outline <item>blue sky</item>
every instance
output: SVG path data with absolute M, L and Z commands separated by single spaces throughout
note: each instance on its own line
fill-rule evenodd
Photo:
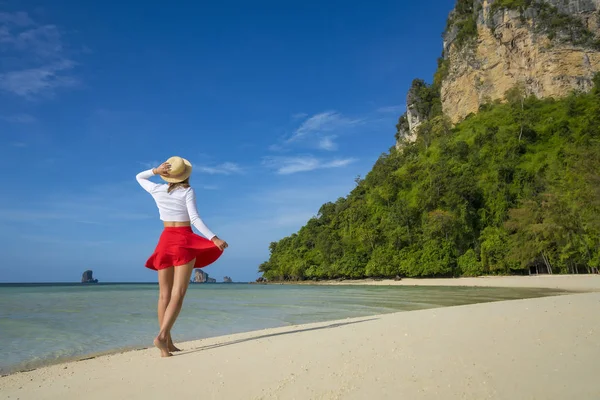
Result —
M 366 175 L 379 155 L 394 144 L 395 123 L 404 109 L 406 91 L 415 76 L 430 81 L 442 48 L 441 33 L 454 0 L 423 2 L 379 1 L 241 1 L 160 3 L 124 1 L 87 2 L 58 0 L 35 2 L 0 1 L 0 154 L 4 168 L 0 212 L 0 282 L 53 281 L 77 281 L 85 269 L 92 269 L 100 281 L 156 281 L 156 273 L 143 267 L 163 229 L 153 200 L 136 184 L 135 175 L 175 154 L 188 158 L 195 166 L 191 181 L 197 192 L 199 213 L 209 227 L 231 245 L 220 260 L 204 270 L 220 281 L 227 274 L 237 281 L 256 280 L 258 265 L 268 258 L 268 244 L 298 230 L 326 202 L 348 194 L 357 175 Z

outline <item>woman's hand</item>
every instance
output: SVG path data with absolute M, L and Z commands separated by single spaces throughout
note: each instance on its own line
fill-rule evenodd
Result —
M 222 251 L 228 247 L 228 244 L 216 236 L 212 238 L 213 243 Z
M 161 164 L 158 168 L 153 169 L 153 173 L 163 176 L 169 176 L 169 172 L 171 167 L 171 165 L 165 162 L 166 163 Z

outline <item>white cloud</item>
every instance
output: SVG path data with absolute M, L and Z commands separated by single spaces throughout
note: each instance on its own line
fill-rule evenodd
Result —
M 22 97 L 30 97 L 45 92 L 51 92 L 53 89 L 61 87 L 74 87 L 78 85 L 80 81 L 70 76 L 60 74 L 64 71 L 69 70 L 73 67 L 73 63 L 67 60 L 64 60 L 60 62 L 36 68 L 14 71 L 0 74 L 0 89 L 11 92 Z
M 300 156 L 296 157 L 268 157 L 263 160 L 263 164 L 268 167 L 276 170 L 278 174 L 284 175 L 311 171 L 319 169 L 337 168 L 346 166 L 355 161 L 353 158 L 337 159 L 327 161 L 321 160 L 311 156 Z
M 27 13 L 23 12 L 8 13 L 4 12 L 0 12 L 0 24 L 12 25 L 21 26 L 27 26 L 35 24 L 28 15 Z
M 283 146 L 279 144 L 271 144 L 268 149 L 273 152 L 281 152 L 285 150 L 284 146 Z
M 292 119 L 296 120 L 306 118 L 308 115 L 309 114 L 300 112 L 292 115 Z
M 226 162 L 215 166 L 193 166 L 194 170 L 204 173 L 211 174 L 220 174 L 227 175 L 234 174 L 242 172 L 242 168 L 235 163 L 230 162 Z
M 267 161 L 267 165 L 276 168 L 279 174 L 291 174 L 293 173 L 310 171 L 318 168 L 320 162 L 316 158 L 310 157 L 282 157 L 280 158 L 274 158 Z
M 9 69 L 0 69 L 0 89 L 29 99 L 45 94 L 53 95 L 55 89 L 79 86 L 80 81 L 71 74 L 77 64 L 68 57 L 62 36 L 58 28 L 53 24 L 40 25 L 31 19 L 27 13 L 21 12 L 14 13 L 0 13 L 0 55 L 10 57 L 19 63 Z
M 405 105 L 394 105 L 390 106 L 381 107 L 376 111 L 379 113 L 397 113 L 395 114 L 401 113 L 405 111 L 406 107 Z
M 291 117 L 296 120 L 304 119 L 300 124 L 286 139 L 282 138 L 279 143 L 273 144 L 269 147 L 269 151 L 279 152 L 284 151 L 299 144 L 322 150 L 332 151 L 337 149 L 334 139 L 341 134 L 364 122 L 364 119 L 354 118 L 350 118 L 335 111 L 326 111 L 309 117 L 304 113 L 297 113 Z
M 214 166 L 198 165 L 192 163 L 194 172 L 209 174 L 214 175 L 229 175 L 233 174 L 242 173 L 243 170 L 238 164 L 230 162 L 226 162 Z M 142 167 L 148 169 L 155 168 L 161 165 L 162 161 L 155 161 L 148 162 L 138 162 Z M 209 185 L 202 188 L 209 190 L 215 190 L 218 188 Z
M 23 31 L 12 36 L 7 29 L 6 32 L 9 34 L 5 36 L 3 42 L 13 45 L 17 50 L 25 52 L 30 52 L 40 57 L 49 58 L 60 57 L 63 47 L 60 33 L 57 27 L 53 25 L 45 25 Z
M 324 150 L 332 151 L 337 150 L 338 146 L 337 145 L 333 140 L 336 136 L 328 136 L 321 139 L 318 145 L 318 148 Z
M 297 128 L 292 136 L 287 142 L 291 142 L 313 134 L 320 134 L 324 132 L 330 132 L 335 131 L 355 125 L 363 121 L 360 119 L 353 119 L 342 116 L 340 113 L 333 111 L 322 112 L 307 119 Z
M 162 162 L 156 161 L 151 161 L 149 162 L 139 162 L 140 165 L 144 168 L 149 169 L 158 167 L 161 163 Z
M 323 165 L 324 168 L 335 168 L 344 167 L 356 161 L 356 159 L 352 158 L 348 158 L 344 159 L 338 159 L 328 162 Z

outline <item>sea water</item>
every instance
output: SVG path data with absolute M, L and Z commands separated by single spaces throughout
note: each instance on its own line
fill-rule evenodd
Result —
M 151 346 L 158 329 L 156 310 L 158 297 L 158 284 L 0 284 L 0 373 L 4 374 L 71 359 L 120 350 Z M 172 331 L 175 342 L 197 339 L 261 329 L 395 312 L 495 301 L 556 295 L 563 292 L 546 289 L 377 286 L 260 285 L 242 284 L 191 284 L 180 315 Z

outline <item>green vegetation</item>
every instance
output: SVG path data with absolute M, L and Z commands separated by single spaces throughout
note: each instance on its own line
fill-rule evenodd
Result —
M 478 37 L 477 25 L 476 20 L 474 15 L 470 16 L 455 23 L 458 30 L 455 41 L 456 46 L 460 47 L 474 39 Z
M 450 65 L 450 61 L 440 56 L 437 61 L 437 69 L 434 74 L 433 85 L 439 92 L 441 88 L 443 80 L 448 76 Z
M 413 107 L 422 119 L 426 121 L 441 115 L 443 113 L 440 93 L 441 89 L 441 84 L 443 79 L 447 73 L 448 66 L 448 62 L 441 57 L 438 61 L 438 69 L 434 77 L 434 83 L 430 85 L 420 79 L 413 80 L 408 96 L 409 106 Z M 399 118 L 396 128 L 397 130 L 395 136 L 397 141 L 401 139 L 403 134 L 409 130 L 409 126 L 406 113 Z
M 442 114 L 442 108 L 440 94 L 440 88 L 434 84 L 433 85 L 429 85 L 420 79 L 414 79 L 409 90 L 409 101 L 414 108 L 415 108 L 419 115 L 426 119 L 429 119 Z
M 420 277 L 526 273 L 529 268 L 539 268 L 555 273 L 589 272 L 600 267 L 600 75 L 595 78 L 595 89 L 587 94 L 573 94 L 561 100 L 525 98 L 519 88 L 509 91 L 506 104 L 488 104 L 479 112 L 453 128 L 443 115 L 436 115 L 421 126 L 415 143 L 381 155 L 365 179 L 357 181 L 357 185 L 347 197 L 323 205 L 317 215 L 296 233 L 270 245 L 270 259 L 259 266 L 259 270 L 269 280 L 293 280 L 405 276 Z
M 525 0 L 495 0 L 490 7 L 490 16 L 494 15 L 497 11 L 505 9 L 518 10 L 522 14 L 528 9 L 532 9 L 536 12 L 535 23 L 535 32 L 546 34 L 550 39 L 569 43 L 579 46 L 600 49 L 600 40 L 585 24 L 581 19 L 569 14 L 562 13 L 554 6 L 543 1 Z M 482 4 L 471 0 L 457 0 L 455 8 L 447 22 L 445 34 L 455 29 L 456 33 L 454 44 L 459 48 L 469 43 L 473 43 L 478 36 L 477 27 L 477 16 Z
M 409 131 L 409 126 L 406 113 L 402 114 L 404 115 L 401 115 L 396 126 L 396 132 L 395 137 L 396 141 L 398 141 L 402 140 L 404 135 Z
M 514 9 L 518 10 L 522 12 L 526 9 L 530 7 L 534 1 L 532 0 L 495 0 L 492 4 L 490 8 L 491 15 L 492 14 L 501 9 Z
M 532 0 L 496 0 L 491 6 L 491 15 L 502 9 L 513 9 L 518 10 L 522 13 L 527 9 L 531 7 L 535 10 L 537 15 L 535 19 L 536 24 L 535 27 L 536 32 L 546 34 L 552 40 L 557 40 L 570 43 L 579 46 L 588 47 L 596 49 L 600 49 L 600 40 L 588 28 L 581 19 L 569 14 L 562 13 L 553 5 L 543 2 L 536 2 Z
M 600 50 L 600 40 L 588 28 L 581 19 L 568 14 L 560 13 L 555 7 L 545 3 L 535 3 L 538 13 L 538 23 L 536 27 L 537 31 L 547 34 L 551 40 L 556 39 L 561 41 L 571 43 L 578 46 L 588 47 Z
M 454 11 L 448 19 L 447 21 L 446 32 L 456 29 L 456 35 L 454 43 L 459 48 L 468 43 L 472 43 L 474 39 L 476 39 L 478 35 L 477 26 L 477 21 L 476 19 L 478 10 L 474 9 L 474 0 L 457 0 Z

